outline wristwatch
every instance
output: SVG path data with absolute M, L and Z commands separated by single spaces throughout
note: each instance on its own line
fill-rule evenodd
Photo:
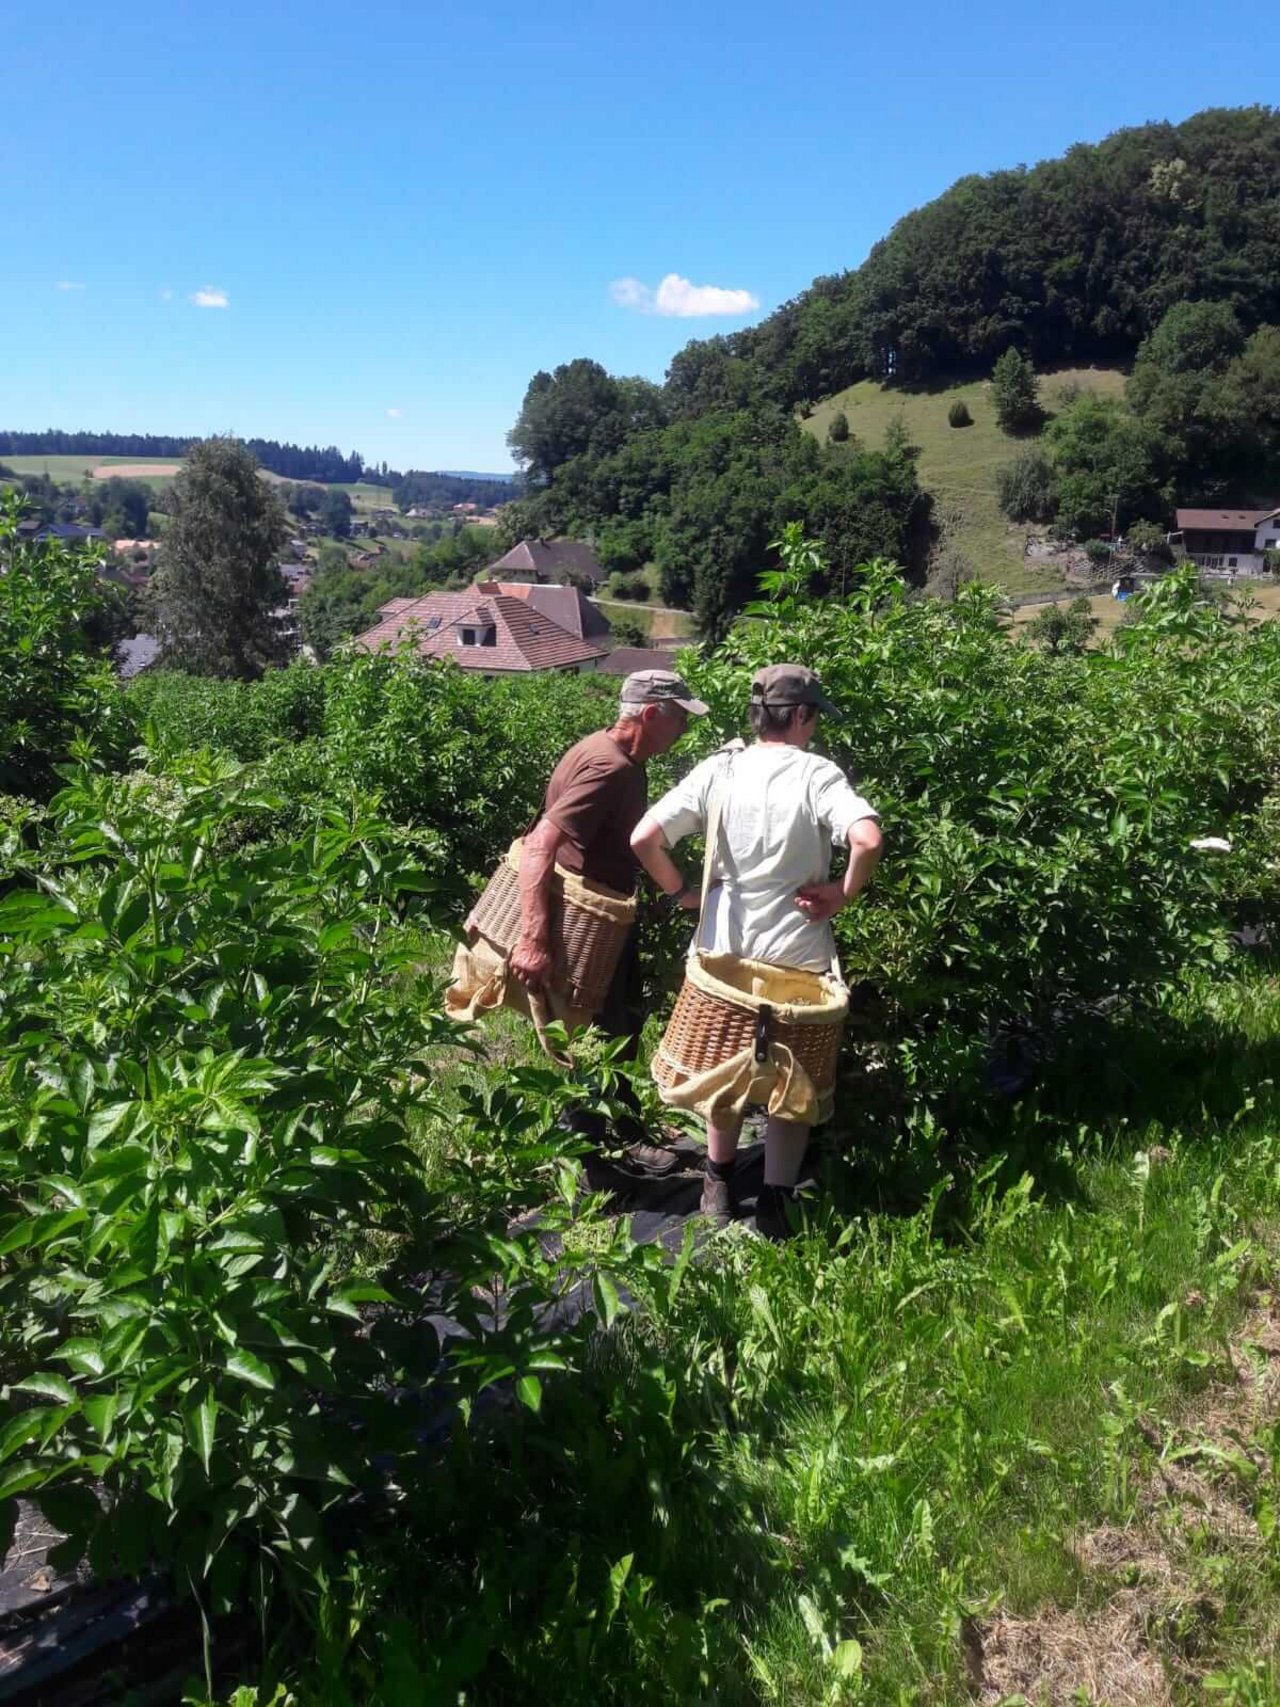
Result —
M 685 884 L 675 893 L 663 892 L 672 906 L 678 907 L 685 897 L 690 894 L 695 893 L 691 885 Z

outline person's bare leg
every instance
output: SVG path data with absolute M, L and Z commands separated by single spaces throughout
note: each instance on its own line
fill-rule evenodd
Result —
M 707 1125 L 708 1159 L 716 1164 L 733 1163 L 736 1158 L 742 1126 L 742 1117 L 721 1116 L 719 1122 L 708 1118 Z
M 807 1125 L 770 1116 L 766 1124 L 764 1178 L 765 1185 L 792 1189 L 797 1182 L 808 1144 L 811 1128 Z
M 810 1134 L 809 1126 L 771 1116 L 766 1124 L 764 1182 L 757 1202 L 756 1229 L 770 1239 L 779 1240 L 789 1238 L 794 1228 L 791 1205 Z
M 707 1159 L 700 1211 L 720 1226 L 727 1226 L 734 1214 L 733 1176 L 742 1125 L 742 1117 L 722 1116 L 717 1120 L 707 1119 Z

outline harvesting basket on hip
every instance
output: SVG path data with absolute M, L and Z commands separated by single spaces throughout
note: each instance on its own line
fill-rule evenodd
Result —
M 848 1009 L 848 992 L 836 963 L 823 973 L 700 949 L 694 938 L 676 1004 L 650 1068 L 664 1102 L 706 1115 L 739 1114 L 748 1103 L 763 1103 L 772 1115 L 813 1125 L 830 1117 L 841 1040 Z M 724 781 L 712 801 L 707 830 L 701 913 L 706 911 L 711 865 L 718 840 Z
M 594 1014 L 601 1010 L 635 918 L 636 899 L 555 865 L 549 891 L 550 937 L 552 963 L 551 986 L 570 1006 Z M 518 839 L 505 854 L 464 924 L 468 933 L 483 937 L 507 957 L 515 949 L 522 932 L 519 873 L 523 842 Z
M 451 986 L 446 994 L 446 1009 L 454 1018 L 472 1020 L 497 1007 L 508 1006 L 530 1017 L 546 1054 L 560 1061 L 547 1038 L 546 1025 L 554 1018 L 570 1029 L 587 1023 L 602 1010 L 635 917 L 636 899 L 555 865 L 549 888 L 549 946 L 552 965 L 546 991 L 530 991 L 509 972 L 508 961 L 523 932 L 518 879 L 523 843 L 518 838 L 502 859 L 464 924 L 466 939 L 456 949 Z

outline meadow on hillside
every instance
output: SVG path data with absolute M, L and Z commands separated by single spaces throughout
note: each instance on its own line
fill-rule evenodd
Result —
M 802 421 L 806 429 L 824 441 L 833 417 L 843 410 L 852 435 L 872 449 L 881 447 L 890 424 L 901 420 L 912 443 L 920 447 L 919 472 L 922 486 L 935 496 L 937 521 L 943 529 L 944 543 L 954 544 L 969 559 L 981 581 L 1000 585 L 1011 594 L 1047 591 L 1061 584 L 1061 577 L 1051 569 L 1026 560 L 1022 552 L 1029 528 L 1008 522 L 1000 512 L 996 494 L 995 472 L 1025 449 L 1028 441 L 1005 434 L 998 425 L 989 380 L 973 380 L 930 388 L 887 387 L 865 379 L 822 401 Z M 1123 397 L 1125 375 L 1118 368 L 1069 368 L 1039 376 L 1039 393 L 1043 408 L 1051 415 L 1065 387 L 1112 397 Z M 973 425 L 958 428 L 949 426 L 948 413 L 955 402 L 967 404 Z

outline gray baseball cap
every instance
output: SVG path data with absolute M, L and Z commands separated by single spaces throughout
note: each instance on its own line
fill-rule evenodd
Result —
M 625 678 L 621 693 L 621 704 L 636 705 L 676 703 L 692 715 L 706 715 L 709 710 L 708 705 L 693 696 L 683 679 L 673 672 L 655 669 L 633 672 Z
M 751 695 L 752 701 L 779 708 L 797 706 L 813 707 L 837 719 L 843 714 L 824 693 L 817 675 L 811 670 L 799 664 L 781 663 L 758 670 L 752 680 Z

